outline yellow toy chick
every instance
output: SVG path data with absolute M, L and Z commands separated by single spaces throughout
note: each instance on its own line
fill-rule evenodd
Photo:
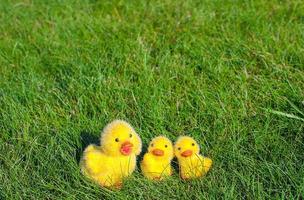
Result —
M 102 186 L 109 187 L 121 188 L 123 178 L 128 176 L 135 170 L 136 164 L 136 155 L 140 155 L 142 144 L 140 138 L 130 124 L 124 121 L 120 120 L 115 120 L 107 125 L 104 129 L 101 134 L 100 146 L 93 145 L 89 145 L 85 150 L 81 162 L 81 167 L 84 174 Z
M 172 173 L 171 160 L 172 160 L 174 155 L 173 146 L 172 142 L 167 138 L 163 136 L 161 136 L 154 138 L 150 143 L 148 148 L 148 152 L 145 154 L 143 159 L 141 163 L 141 168 L 143 175 L 149 179 L 157 180 L 161 180 L 165 177 L 170 176 Z
M 174 146 L 174 149 L 175 155 L 178 159 L 180 175 L 182 179 L 191 179 L 200 177 L 204 175 L 208 172 L 211 167 L 212 163 L 212 160 L 199 154 L 200 148 L 196 141 L 192 138 L 187 136 L 182 136 L 177 139 L 177 140 Z

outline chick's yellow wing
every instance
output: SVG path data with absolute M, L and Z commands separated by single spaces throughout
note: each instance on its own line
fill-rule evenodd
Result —
M 89 145 L 84 152 L 83 159 L 83 167 L 87 174 L 94 175 L 102 173 L 108 170 L 108 166 L 104 164 L 107 160 L 107 156 L 104 155 L 97 146 L 93 145 Z
M 199 176 L 201 176 L 207 173 L 210 169 L 212 164 L 212 160 L 209 158 L 205 157 L 201 155 L 198 156 L 200 157 L 198 157 L 196 165 L 198 170 Z
M 144 156 L 144 157 L 140 165 L 141 166 L 141 170 L 144 175 L 145 176 L 149 178 L 150 178 L 154 177 L 151 174 L 151 170 L 153 173 L 153 165 L 154 163 L 149 153 L 146 153 Z

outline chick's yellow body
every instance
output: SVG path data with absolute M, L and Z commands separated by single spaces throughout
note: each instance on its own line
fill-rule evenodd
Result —
M 204 175 L 208 172 L 211 167 L 212 163 L 212 161 L 210 158 L 204 157 L 201 155 L 195 155 L 193 156 L 179 159 L 180 174 L 182 179 L 189 179 L 196 178 L 200 177 Z
M 107 155 L 101 151 L 99 147 L 93 145 L 89 145 L 85 151 L 83 157 L 84 161 L 82 165 L 82 169 L 84 173 L 95 181 L 102 186 L 120 186 L 122 182 L 123 178 L 128 176 L 135 170 L 136 164 L 136 155 L 132 154 L 129 156 L 115 156 L 115 157 Z
M 166 137 L 164 136 L 158 136 L 151 141 L 148 148 L 148 152 L 145 154 L 143 159 L 141 163 L 141 169 L 144 176 L 149 179 L 157 180 L 161 180 L 166 177 L 167 177 L 173 174 L 172 173 L 171 161 L 173 158 L 174 153 L 173 148 L 172 142 Z
M 149 179 L 161 179 L 164 177 L 172 175 L 172 168 L 170 164 L 171 160 L 165 159 L 162 160 L 162 159 L 155 158 L 151 153 L 146 153 L 141 164 L 141 168 L 143 175 Z
M 88 177 L 96 182 L 101 186 L 110 187 L 115 186 L 113 187 L 120 188 L 122 185 L 123 179 L 131 174 L 135 170 L 136 164 L 136 156 L 140 153 L 141 149 L 141 140 L 135 131 L 127 122 L 120 120 L 116 120 L 106 126 L 102 132 L 100 142 L 100 146 L 93 145 L 89 145 L 85 150 L 82 157 L 80 165 L 83 173 Z
M 175 154 L 178 160 L 179 166 L 180 175 L 182 179 L 187 179 L 198 178 L 204 176 L 210 169 L 212 164 L 212 160 L 209 158 L 203 156 L 199 153 L 200 149 L 200 148 L 197 142 L 192 138 L 188 136 L 182 136 L 177 139 L 177 140 L 174 146 L 175 152 Z

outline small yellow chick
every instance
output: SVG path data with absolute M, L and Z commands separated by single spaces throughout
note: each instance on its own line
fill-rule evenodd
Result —
M 167 138 L 163 136 L 161 136 L 154 138 L 150 143 L 148 148 L 148 152 L 145 154 L 143 159 L 141 163 L 141 168 L 143 175 L 149 179 L 157 180 L 161 180 L 165 177 L 170 176 L 172 173 L 171 160 L 172 160 L 174 155 L 173 146 L 172 142 Z
M 85 150 L 80 164 L 84 174 L 102 186 L 108 187 L 112 187 L 121 188 L 123 178 L 128 176 L 135 170 L 136 164 L 136 155 L 140 155 L 142 144 L 140 138 L 130 124 L 124 121 L 120 120 L 115 120 L 107 125 L 104 129 L 101 134 L 100 146 L 93 145 L 89 145 Z
M 182 179 L 189 179 L 201 177 L 207 173 L 211 167 L 212 163 L 212 160 L 199 154 L 200 148 L 196 141 L 192 138 L 187 136 L 182 136 L 177 139 L 177 140 L 174 146 L 174 149 L 175 155 L 178 159 L 180 175 Z

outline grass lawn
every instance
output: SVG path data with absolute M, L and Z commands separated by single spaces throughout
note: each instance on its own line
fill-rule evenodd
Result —
M 302 0 L 278 1 L 258 0 L 254 1 L 228 0 L 181 1 L 171 0 L 142 1 L 72 0 L 61 1 L 11 0 L 0 0 L 0 199 L 187 199 L 234 199 L 238 198 L 253 199 L 301 199 L 304 195 L 304 5 Z M 85 178 L 80 172 L 78 162 L 84 148 L 90 143 L 96 143 L 102 129 L 107 123 L 116 118 L 124 119 L 130 122 L 141 136 L 145 148 L 153 136 L 164 134 L 174 141 L 180 135 L 192 135 L 200 144 L 202 153 L 215 161 L 212 170 L 203 179 L 187 182 L 180 181 L 176 172 L 172 178 L 160 183 L 148 182 L 138 170 L 126 181 L 122 190 L 114 191 L 100 188 Z

